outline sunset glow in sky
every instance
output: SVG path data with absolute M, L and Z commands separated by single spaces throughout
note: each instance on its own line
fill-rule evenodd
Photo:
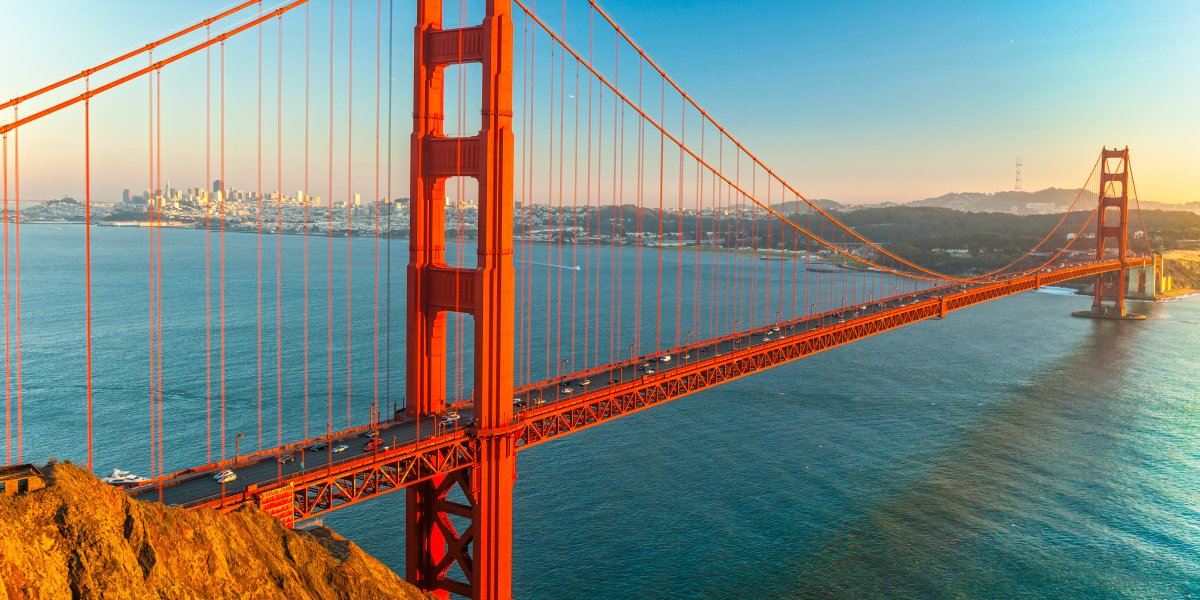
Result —
M 1081 186 L 1101 146 L 1130 146 L 1140 199 L 1167 202 L 1200 201 L 1195 174 L 1200 155 L 1200 3 L 1187 0 L 1130 2 L 780 2 L 773 0 L 607 0 L 605 9 L 704 107 L 798 189 L 811 197 L 850 202 L 909 201 L 954 191 L 994 192 L 1013 188 L 1015 158 L 1023 158 L 1023 189 Z M 211 15 L 229 5 L 228 0 L 0 1 L 8 26 L 0 41 L 0 97 L 10 99 Z M 145 145 L 138 156 L 114 142 L 133 127 L 117 116 L 122 103 L 141 102 L 135 135 L 144 140 L 147 84 L 141 80 L 95 104 L 96 115 L 112 115 L 111 124 L 94 119 L 93 130 L 102 166 L 93 176 L 98 200 L 114 200 L 123 188 L 145 188 Z M 80 193 L 76 175 L 63 176 L 57 162 L 81 158 L 79 110 L 22 133 L 23 195 L 33 200 Z M 395 1 L 396 116 L 395 145 L 407 152 L 410 103 L 413 2 Z M 203 120 L 203 58 L 182 75 L 164 75 L 165 96 Z M 356 1 L 354 63 L 373 78 L 375 0 Z M 175 163 L 204 156 L 203 134 L 163 142 Z M 373 127 L 374 97 L 355 86 L 356 127 Z M 231 89 L 253 96 L 252 67 L 231 65 Z M 175 173 L 175 186 L 201 185 L 200 175 Z M 396 169 L 398 196 L 407 195 L 406 163 Z M 283 35 L 289 49 L 304 35 L 300 24 Z M 561 3 L 543 0 L 537 10 L 557 16 Z M 370 181 L 356 178 L 355 189 L 370 197 Z M 328 15 L 327 3 L 317 2 L 312 13 Z M 265 43 L 275 52 L 274 29 Z M 290 174 L 284 189 L 297 189 Z M 7 109 L 0 123 L 12 121 Z

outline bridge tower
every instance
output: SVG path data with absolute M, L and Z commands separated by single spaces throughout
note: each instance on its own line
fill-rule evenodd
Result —
M 450 592 L 478 599 L 511 599 L 511 536 L 512 490 L 516 474 L 512 420 L 515 291 L 512 238 L 513 188 L 512 78 L 513 32 L 511 0 L 487 0 L 483 22 L 473 27 L 443 29 L 443 0 L 418 0 L 415 34 L 414 126 L 411 140 L 410 255 L 407 277 L 407 417 L 432 417 L 446 410 L 446 312 L 472 314 L 474 326 L 475 461 L 470 467 L 407 489 L 406 579 L 444 599 Z M 474 178 L 478 183 L 479 215 L 476 269 L 455 268 L 445 263 L 444 210 L 446 180 L 458 176 Z M 445 67 L 476 62 L 482 65 L 481 129 L 474 137 L 446 138 L 444 127 Z M 461 532 L 449 517 L 470 520 Z M 451 570 L 457 564 L 466 581 L 457 580 Z M 451 495 L 457 490 L 467 499 L 465 504 Z
M 1128 165 L 1129 149 L 1102 148 L 1099 204 L 1096 231 L 1096 261 L 1118 259 L 1123 267 L 1116 271 L 1100 274 L 1095 277 L 1093 303 L 1090 311 L 1076 311 L 1073 315 L 1085 317 L 1113 319 L 1142 319 L 1145 315 L 1131 315 L 1126 312 L 1125 299 L 1128 283 L 1128 270 L 1124 268 L 1128 257 Z M 1116 249 L 1116 257 L 1108 255 L 1106 251 Z

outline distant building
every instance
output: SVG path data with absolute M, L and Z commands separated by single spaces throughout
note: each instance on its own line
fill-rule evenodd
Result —
M 129 188 L 124 188 L 122 196 L 122 203 L 129 204 L 131 200 L 131 194 Z

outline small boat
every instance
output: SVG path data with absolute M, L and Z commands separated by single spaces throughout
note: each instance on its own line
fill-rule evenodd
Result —
M 118 469 L 114 469 L 112 475 L 104 477 L 101 480 L 105 483 L 116 486 L 130 486 L 147 481 L 149 479 Z

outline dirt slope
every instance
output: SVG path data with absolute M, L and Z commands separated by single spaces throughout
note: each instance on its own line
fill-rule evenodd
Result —
M 67 462 L 47 467 L 51 485 L 45 489 L 14 497 L 0 496 L 0 598 L 137 598 L 156 599 L 277 598 L 300 599 L 419 598 L 426 597 L 361 549 L 326 528 L 303 533 L 283 528 L 276 520 L 257 509 L 243 509 L 224 516 L 210 510 L 194 511 L 135 501 Z

